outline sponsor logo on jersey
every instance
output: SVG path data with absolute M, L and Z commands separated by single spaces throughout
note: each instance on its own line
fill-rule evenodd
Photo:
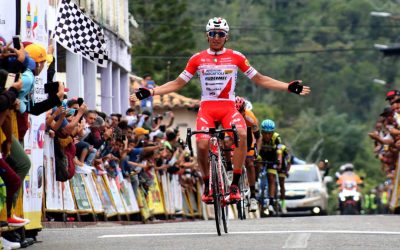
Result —
M 219 91 L 222 89 L 220 88 L 208 88 L 207 86 L 206 90 L 209 91 Z
M 225 84 L 220 82 L 214 83 L 216 82 L 209 83 L 211 82 L 205 82 L 205 85 L 208 86 L 209 86 L 223 85 Z
M 207 76 L 206 75 L 205 80 L 208 81 L 222 80 L 226 80 L 228 78 L 225 76 Z
M 221 70 L 216 70 L 210 69 L 212 70 L 203 70 L 203 75 L 208 76 L 220 75 L 224 75 L 225 73 Z
M 225 70 L 224 72 L 225 74 L 229 74 L 233 73 L 233 70 Z

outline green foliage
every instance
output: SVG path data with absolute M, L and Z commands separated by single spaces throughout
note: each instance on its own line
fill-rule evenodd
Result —
M 192 19 L 181 15 L 186 11 L 188 2 L 184 0 L 165 0 L 159 1 L 129 0 L 129 7 L 131 13 L 132 13 L 139 24 L 139 29 L 131 29 L 132 44 L 132 69 L 136 74 L 141 75 L 148 73 L 153 74 L 156 81 L 164 82 L 176 78 L 182 70 L 185 62 L 180 59 L 174 59 L 168 58 L 168 56 L 177 55 L 187 59 L 190 55 L 195 45 L 192 29 Z

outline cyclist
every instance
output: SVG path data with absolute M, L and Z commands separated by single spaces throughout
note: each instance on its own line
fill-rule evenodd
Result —
M 291 163 L 291 156 L 289 152 L 289 150 L 287 146 L 283 144 L 279 144 L 277 152 L 278 156 L 278 160 L 280 157 L 282 160 L 281 168 L 276 171 L 278 171 L 278 175 L 280 191 L 281 208 L 283 213 L 287 213 L 285 197 L 285 180 L 287 176 L 288 178 L 288 173 L 290 169 Z
M 261 138 L 261 142 L 259 146 L 259 154 L 263 161 L 272 162 L 269 164 L 267 164 L 268 183 L 269 199 L 269 204 L 268 208 L 270 212 L 275 213 L 274 209 L 276 186 L 276 179 L 277 171 L 282 171 L 282 141 L 280 136 L 275 130 L 275 121 L 268 119 L 262 121 L 261 126 L 261 132 L 262 136 Z
M 251 150 L 248 150 L 245 162 L 250 190 L 250 207 L 249 212 L 255 212 L 258 207 L 258 203 L 255 196 L 256 192 L 255 191 L 256 173 L 254 164 L 255 156 L 255 145 L 261 141 L 261 136 L 258 121 L 254 114 L 251 110 L 246 109 L 246 102 L 244 98 L 236 96 L 236 108 L 239 112 L 244 118 L 246 123 L 248 135 L 247 133 L 247 145 L 250 146 Z
M 238 52 L 224 47 L 229 38 L 229 27 L 227 21 L 220 17 L 216 17 L 209 20 L 206 26 L 206 37 L 209 44 L 209 48 L 194 55 L 189 59 L 185 69 L 176 79 L 151 89 L 145 88 L 139 88 L 135 94 L 130 96 L 131 101 L 141 100 L 156 95 L 162 95 L 179 90 L 184 87 L 195 74 L 197 72 L 200 79 L 202 91 L 201 102 L 199 111 L 196 122 L 196 128 L 202 130 L 215 127 L 215 121 L 221 122 L 221 125 L 225 128 L 231 127 L 231 124 L 235 124 L 237 128 L 240 141 L 239 146 L 234 150 L 233 161 L 234 168 L 233 173 L 233 180 L 230 189 L 230 197 L 231 201 L 236 201 L 240 199 L 240 192 L 238 188 L 238 183 L 246 155 L 246 127 L 244 119 L 237 111 L 235 107 L 235 96 L 234 92 L 236 84 L 237 72 L 239 68 L 250 79 L 261 87 L 284 91 L 287 91 L 301 95 L 307 95 L 310 91 L 309 87 L 301 85 L 301 81 L 293 81 L 289 83 L 282 82 L 261 74 L 251 66 L 245 56 Z M 197 144 L 197 160 L 205 181 L 205 187 L 202 199 L 205 202 L 212 202 L 212 194 L 208 191 L 209 172 L 208 174 L 209 166 L 208 152 L 209 146 L 209 136 L 204 134 L 196 134 Z

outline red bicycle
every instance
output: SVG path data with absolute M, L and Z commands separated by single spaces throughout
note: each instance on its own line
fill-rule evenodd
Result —
M 191 141 L 191 136 L 197 134 L 210 134 L 209 145 L 209 160 L 210 166 L 209 170 L 210 174 L 209 188 L 212 192 L 216 226 L 218 235 L 221 236 L 221 221 L 222 221 L 224 232 L 228 234 L 228 204 L 230 204 L 228 188 L 229 190 L 229 183 L 226 172 L 226 168 L 222 157 L 223 147 L 220 143 L 220 138 L 224 137 L 226 132 L 233 133 L 235 146 L 238 147 L 239 138 L 237 132 L 235 125 L 233 124 L 231 129 L 222 129 L 210 128 L 206 130 L 191 131 L 190 127 L 187 130 L 187 138 L 186 142 L 193 157 L 193 151 Z

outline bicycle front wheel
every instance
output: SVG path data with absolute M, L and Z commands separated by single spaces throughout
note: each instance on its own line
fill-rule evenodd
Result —
M 222 218 L 224 230 L 225 233 L 228 233 L 228 228 L 229 210 L 229 205 L 225 203 L 225 194 L 227 191 L 229 187 L 229 183 L 225 169 L 223 167 L 222 172 L 222 179 L 224 187 L 225 193 L 221 196 L 224 201 L 221 205 Z
M 222 213 L 221 202 L 220 181 L 218 177 L 218 163 L 215 157 L 216 156 L 212 156 L 210 160 L 212 175 L 211 173 L 212 179 L 212 187 L 214 204 L 214 214 L 216 225 L 218 235 L 221 236 L 221 221 Z

